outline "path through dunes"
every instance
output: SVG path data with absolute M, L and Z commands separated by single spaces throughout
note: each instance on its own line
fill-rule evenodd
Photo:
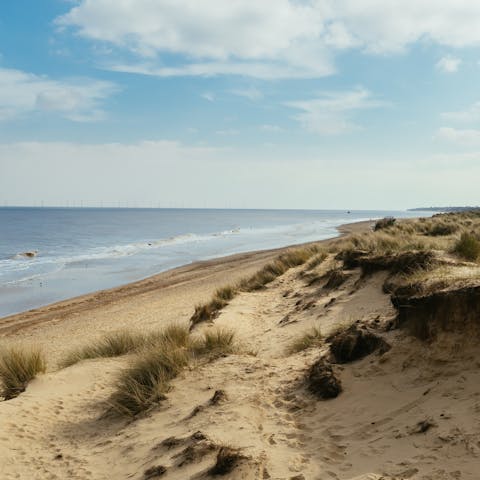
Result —
M 435 344 L 424 344 L 396 329 L 382 334 L 393 347 L 381 356 L 374 353 L 354 363 L 334 366 L 345 390 L 334 400 L 320 401 L 306 390 L 304 379 L 307 370 L 321 353 L 327 354 L 327 346 L 316 347 L 294 354 L 286 353 L 293 339 L 314 325 L 319 326 L 324 335 L 342 324 L 356 320 L 373 325 L 385 326 L 396 315 L 388 296 L 382 292 L 384 272 L 363 278 L 357 270 L 346 271 L 345 281 L 334 288 L 323 288 L 327 279 L 321 276 L 336 266 L 336 261 L 331 256 L 314 270 L 320 280 L 308 286 L 313 278 L 300 275 L 304 267 L 293 268 L 262 291 L 240 294 L 224 309 L 213 324 L 199 324 L 193 335 L 217 327 L 235 329 L 240 351 L 203 365 L 192 366 L 175 379 L 165 401 L 134 421 L 102 416 L 117 373 L 128 363 L 128 358 L 85 361 L 66 369 L 40 376 L 17 398 L 0 404 L 0 453 L 2 478 L 144 479 L 148 478 L 191 479 L 207 478 L 221 447 L 238 448 L 240 456 L 234 469 L 224 478 L 241 479 L 336 479 L 340 480 L 419 479 L 476 479 L 480 461 L 479 383 L 480 377 L 480 357 L 474 346 L 458 335 L 442 336 Z

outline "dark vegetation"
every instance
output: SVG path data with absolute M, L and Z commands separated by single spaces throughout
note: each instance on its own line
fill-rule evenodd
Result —
M 434 224 L 427 230 L 426 234 L 430 236 L 446 236 L 454 234 L 458 229 L 458 227 L 454 224 L 450 224 L 438 222 Z
M 319 358 L 310 368 L 307 375 L 307 384 L 309 391 L 319 398 L 322 399 L 329 399 L 337 397 L 342 391 L 341 381 L 336 376 L 330 364 L 328 364 L 323 358 Z
M 402 273 L 410 273 L 416 270 L 429 268 L 433 263 L 435 258 L 433 252 L 429 251 L 408 251 L 404 252 L 378 255 L 360 250 L 349 250 L 341 252 L 340 256 L 344 261 L 344 265 L 348 268 L 361 268 L 364 275 L 373 273 L 382 270 L 386 270 L 393 274 Z
M 374 231 L 376 231 L 388 228 L 394 225 L 396 221 L 397 220 L 393 217 L 386 217 L 384 218 L 379 220 L 375 223 L 374 227 Z
M 479 237 L 475 234 L 464 232 L 461 236 L 459 240 L 455 243 L 453 251 L 460 256 L 460 257 L 473 262 L 478 260 L 480 256 L 480 242 Z
M 213 476 L 222 476 L 232 472 L 236 468 L 240 461 L 247 458 L 241 454 L 240 450 L 225 446 L 220 448 L 217 454 L 216 461 L 215 465 L 207 472 Z

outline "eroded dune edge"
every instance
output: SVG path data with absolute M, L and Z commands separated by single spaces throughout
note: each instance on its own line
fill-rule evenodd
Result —
M 432 218 L 379 223 L 376 230 L 353 232 L 343 238 L 242 260 L 236 265 L 218 262 L 192 276 L 164 285 L 147 283 L 134 294 L 121 295 L 105 303 L 91 299 L 88 307 L 46 310 L 8 319 L 9 327 L 2 333 L 0 366 L 5 400 L 0 403 L 0 478 L 71 479 L 200 479 L 204 478 L 384 480 L 401 479 L 477 479 L 480 466 L 480 317 L 479 213 L 441 214 Z M 47 364 L 45 373 L 31 364 L 33 381 L 18 379 L 16 391 L 8 390 L 5 378 L 13 346 L 23 364 L 36 345 Z

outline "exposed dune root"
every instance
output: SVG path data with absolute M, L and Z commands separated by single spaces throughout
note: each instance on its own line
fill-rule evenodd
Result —
M 385 352 L 390 348 L 383 338 L 365 329 L 361 329 L 355 324 L 348 328 L 340 331 L 328 339 L 331 343 L 330 350 L 337 363 L 348 363 L 362 358 L 372 353 L 377 350 L 381 353 Z
M 398 311 L 397 321 L 399 325 L 407 328 L 409 332 L 418 338 L 424 340 L 432 339 L 441 330 L 448 331 L 465 330 L 466 325 L 480 326 L 480 286 L 471 286 L 454 289 L 437 291 L 427 295 L 422 296 L 392 295 L 392 302 Z
M 167 471 L 166 467 L 162 465 L 159 465 L 151 467 L 144 472 L 144 480 L 149 480 L 159 478 L 164 475 Z
M 348 279 L 350 275 L 344 272 L 342 269 L 337 268 L 331 270 L 325 274 L 324 278 L 326 281 L 323 287 L 327 290 L 333 290 L 338 288 Z
M 321 399 L 329 399 L 337 397 L 341 393 L 342 389 L 341 381 L 336 376 L 330 364 L 329 364 L 322 358 L 320 358 L 312 365 L 307 375 L 307 384 L 309 391 Z
M 246 458 L 244 455 L 242 455 L 238 449 L 234 449 L 230 447 L 221 447 L 218 452 L 215 465 L 207 472 L 211 475 L 216 476 L 225 475 L 231 472 L 236 468 L 240 461 Z

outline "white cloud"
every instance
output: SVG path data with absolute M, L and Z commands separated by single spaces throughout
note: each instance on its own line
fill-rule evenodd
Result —
M 371 93 L 363 87 L 348 91 L 332 92 L 323 92 L 315 98 L 308 100 L 287 102 L 285 105 L 303 111 L 294 117 L 307 131 L 324 135 L 334 135 L 354 130 L 358 128 L 356 124 L 352 122 L 351 117 L 356 111 L 364 109 L 381 107 L 387 104 L 374 99 Z
M 472 146 L 480 146 L 480 130 L 472 129 L 459 129 L 448 127 L 443 127 L 438 130 L 437 134 L 437 138 L 451 142 L 465 147 Z
M 44 76 L 40 76 L 13 69 L 0 68 L 0 120 L 5 120 L 37 111 L 46 112 L 53 112 L 73 121 L 93 121 L 101 119 L 104 115 L 101 105 L 102 101 L 117 91 L 117 87 L 109 82 L 86 79 L 57 81 Z
M 78 4 L 55 21 L 60 28 L 73 28 L 82 36 L 134 54 L 138 61 L 109 65 L 112 69 L 160 76 L 193 75 L 242 75 L 266 79 L 288 77 L 301 78 L 326 76 L 335 72 L 332 59 L 338 50 L 356 48 L 369 53 L 382 54 L 401 52 L 417 41 L 434 43 L 450 47 L 480 46 L 480 3 L 472 1 L 444 0 L 301 0 L 204 0 L 200 2 L 193 0 L 121 0 L 78 0 Z M 447 71 L 458 68 L 458 62 L 444 61 Z M 168 64 L 173 55 L 174 62 Z
M 244 97 L 249 99 L 253 101 L 256 100 L 263 98 L 263 94 L 261 91 L 254 87 L 248 87 L 250 88 L 232 90 L 231 93 L 235 95 Z
M 98 0 L 94 1 L 82 1 L 65 15 L 56 20 L 57 25 L 75 27 L 82 36 L 115 45 L 146 59 L 155 59 L 158 54 L 180 55 L 187 57 L 173 66 L 158 61 L 114 66 L 115 70 L 134 71 L 160 76 L 233 74 L 263 78 L 324 76 L 334 71 L 322 43 L 316 41 L 322 33 L 323 27 L 321 12 L 310 5 L 286 0 L 234 0 L 227 2 L 220 0 L 195 1 L 191 0 L 162 1 L 140 0 Z
M 327 17 L 335 20 L 341 26 L 347 36 L 345 42 L 362 48 L 373 53 L 389 53 L 400 52 L 415 42 L 420 41 L 432 42 L 442 45 L 455 47 L 474 46 L 480 44 L 480 32 L 477 26 L 480 15 L 480 4 L 475 2 L 452 0 L 341 0 L 327 0 L 314 3 L 324 6 L 327 12 Z
M 436 67 L 440 70 L 446 73 L 453 73 L 457 72 L 462 62 L 459 58 L 448 55 L 448 56 L 443 57 L 437 62 Z
M 480 102 L 476 102 L 466 109 L 462 111 L 448 112 L 441 113 L 441 117 L 446 120 L 465 123 L 475 122 L 480 120 Z

